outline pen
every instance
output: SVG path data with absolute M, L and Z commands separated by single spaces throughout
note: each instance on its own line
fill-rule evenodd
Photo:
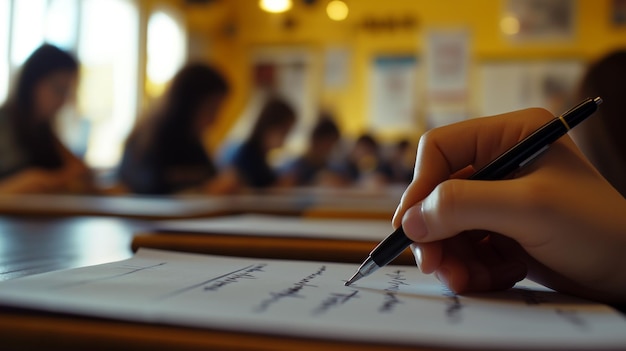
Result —
M 467 179 L 474 180 L 495 180 L 502 179 L 513 172 L 523 167 L 542 154 L 548 149 L 550 145 L 577 125 L 595 112 L 603 100 L 599 97 L 587 99 L 560 116 L 553 119 L 503 153 L 491 162 L 474 173 Z M 401 226 L 377 245 L 345 285 L 349 286 L 360 279 L 369 275 L 390 262 L 406 249 L 413 242 L 405 234 Z

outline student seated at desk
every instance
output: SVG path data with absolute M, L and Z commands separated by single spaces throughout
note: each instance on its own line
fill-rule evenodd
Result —
M 289 178 L 281 178 L 277 172 L 270 164 L 268 159 L 270 152 L 284 145 L 286 138 L 296 121 L 296 114 L 293 108 L 283 100 L 276 98 L 271 98 L 264 105 L 250 135 L 237 150 L 233 156 L 232 165 L 237 171 L 239 179 L 247 186 L 253 188 L 265 188 L 275 186 L 286 186 L 293 185 L 293 180 Z
M 357 139 L 345 160 L 343 164 L 338 165 L 337 169 L 341 170 L 345 177 L 356 186 L 362 186 L 368 188 L 376 188 L 388 184 L 390 177 L 389 170 L 381 156 L 380 147 L 376 139 L 371 134 L 363 134 Z
M 219 109 L 228 92 L 228 84 L 221 74 L 207 65 L 196 63 L 185 66 L 176 74 L 157 108 L 139 121 L 127 140 L 119 172 L 119 181 L 132 192 L 142 194 L 170 194 L 187 191 L 193 191 L 216 194 L 232 192 L 237 186 L 236 178 L 226 172 L 219 174 L 203 145 L 203 132 L 213 124 Z
M 385 171 L 389 176 L 389 182 L 399 184 L 409 184 L 412 179 L 415 159 L 415 147 L 406 139 L 402 139 L 393 145 L 390 153 L 386 159 L 385 166 L 386 170 Z
M 464 180 L 476 169 L 480 168 L 527 135 L 555 117 L 543 109 L 528 109 L 498 116 L 465 121 L 429 131 L 420 139 L 415 169 L 415 178 L 404 193 L 393 220 L 394 227 L 402 225 L 407 236 L 415 242 L 414 251 L 417 263 L 423 273 L 433 273 L 455 292 L 466 292 L 507 289 L 526 276 L 555 290 L 608 303 L 626 305 L 626 200 L 593 166 L 567 135 L 554 142 L 546 153 L 512 178 L 498 181 Z
M 336 147 L 340 140 L 340 134 L 339 129 L 330 115 L 322 114 L 319 121 L 312 130 L 309 141 L 309 146 L 302 156 L 297 158 L 285 166 L 283 170 L 283 174 L 294 179 L 295 186 L 310 186 L 314 185 L 325 186 L 334 186 L 345 185 L 346 180 L 342 177 L 336 171 L 332 169 L 331 158 Z
M 44 44 L 33 52 L 23 64 L 15 85 L 4 105 L 0 109 L 0 193 L 78 192 L 91 190 L 93 185 L 90 171 L 83 162 L 73 155 L 61 142 L 53 130 L 54 121 L 59 111 L 72 95 L 76 85 L 79 63 L 72 55 L 52 45 Z

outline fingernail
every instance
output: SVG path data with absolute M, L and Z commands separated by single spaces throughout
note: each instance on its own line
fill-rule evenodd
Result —
M 404 231 L 407 236 L 415 241 L 425 238 L 427 235 L 427 229 L 423 214 L 422 207 L 422 202 L 410 208 L 406 211 L 402 220 L 402 224 Z
M 416 263 L 417 267 L 421 270 L 422 258 L 422 252 L 420 247 L 414 244 L 411 244 L 411 250 L 415 258 Z
M 439 268 L 435 273 L 436 278 L 442 283 L 448 287 L 449 287 L 449 272 L 448 270 L 444 268 Z
M 402 205 L 397 205 L 399 206 L 395 208 L 397 209 L 393 212 L 393 217 L 391 217 L 391 223 L 393 223 L 395 224 L 398 219 L 398 216 L 402 207 Z M 395 225 L 394 226 L 395 228 Z
M 399 204 L 394 212 L 394 214 L 392 218 L 392 222 L 395 222 L 396 221 L 396 217 L 397 217 L 401 209 L 401 204 Z

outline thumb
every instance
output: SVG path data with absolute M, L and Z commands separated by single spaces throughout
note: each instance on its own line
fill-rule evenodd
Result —
M 512 180 L 487 181 L 450 179 L 440 184 L 423 200 L 407 210 L 402 219 L 402 226 L 407 236 L 415 242 L 430 242 L 446 239 L 468 230 L 486 230 L 502 234 L 518 241 L 531 239 L 523 236 L 537 231 L 523 230 L 532 224 L 525 220 L 523 205 L 524 201 L 520 201 L 523 190 L 518 186 L 511 184 Z

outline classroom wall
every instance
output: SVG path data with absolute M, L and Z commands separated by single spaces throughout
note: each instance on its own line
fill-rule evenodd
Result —
M 565 41 L 550 41 L 534 43 L 513 41 L 501 32 L 499 22 L 504 12 L 504 1 L 486 0 L 465 1 L 461 0 L 416 1 L 398 0 L 345 0 L 350 9 L 349 17 L 343 22 L 332 21 L 326 16 L 325 8 L 328 1 L 316 1 L 312 6 L 296 0 L 292 9 L 284 14 L 269 14 L 260 9 L 256 0 L 211 1 L 206 4 L 184 6 L 191 41 L 196 47 L 195 53 L 223 69 L 233 84 L 233 95 L 223 110 L 217 126 L 210 133 L 209 138 L 214 146 L 221 141 L 233 125 L 247 103 L 251 89 L 250 55 L 256 49 L 262 47 L 302 47 L 311 52 L 314 58 L 313 69 L 322 74 L 322 61 L 325 50 L 330 47 L 347 47 L 350 53 L 349 82 L 342 88 L 322 91 L 318 89 L 315 97 L 321 105 L 334 110 L 345 133 L 352 137 L 367 129 L 367 106 L 370 63 L 374 56 L 385 54 L 415 54 L 420 59 L 423 54 L 424 34 L 431 29 L 454 28 L 466 29 L 470 33 L 472 63 L 477 64 L 484 60 L 535 60 L 572 58 L 590 61 L 615 47 L 626 47 L 626 27 L 617 28 L 611 24 L 611 0 L 576 0 L 576 29 L 572 38 Z M 367 25 L 369 21 L 380 28 L 373 30 Z M 424 130 L 418 130 L 412 135 L 418 135 Z M 388 26 L 390 20 L 396 24 Z

